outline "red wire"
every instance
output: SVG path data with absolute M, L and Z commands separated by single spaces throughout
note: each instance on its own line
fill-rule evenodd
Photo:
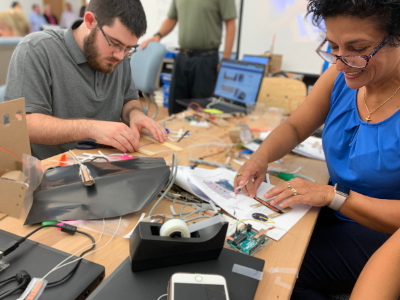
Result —
M 0 150 L 1 150 L 14 156 L 18 158 L 26 167 L 29 173 L 29 169 L 27 163 L 20 157 L 15 153 L 11 151 L 0 146 Z

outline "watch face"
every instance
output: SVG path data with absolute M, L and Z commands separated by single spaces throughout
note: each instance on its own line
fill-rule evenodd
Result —
M 335 186 L 335 189 L 337 193 L 342 195 L 346 197 L 349 195 L 350 189 L 343 185 L 337 183 Z

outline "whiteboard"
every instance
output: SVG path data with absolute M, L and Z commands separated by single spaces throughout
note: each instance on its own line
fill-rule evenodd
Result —
M 274 33 L 276 37 L 274 48 L 274 53 L 283 55 L 282 66 L 282 70 L 301 73 L 320 75 L 322 70 L 323 60 L 317 55 L 315 51 L 325 36 L 319 29 L 311 25 L 311 23 L 304 20 L 307 9 L 308 0 L 244 0 L 240 50 L 240 58 L 245 54 L 261 54 L 270 49 Z
M 146 14 L 147 22 L 147 31 L 145 35 L 140 39 L 139 43 L 147 39 L 152 37 L 156 32 L 158 32 L 162 24 L 167 17 L 167 16 L 172 0 L 142 0 L 143 7 Z M 178 38 L 178 34 L 179 22 L 172 32 L 161 40 L 161 43 L 165 45 L 169 48 L 179 48 Z M 236 20 L 236 35 L 234 44 L 231 52 L 236 52 L 236 43 L 238 32 L 238 17 Z M 225 37 L 225 25 L 224 25 L 221 44 L 220 51 L 224 51 Z M 236 7 L 237 11 L 237 17 L 240 13 L 240 4 L 241 0 L 235 0 Z

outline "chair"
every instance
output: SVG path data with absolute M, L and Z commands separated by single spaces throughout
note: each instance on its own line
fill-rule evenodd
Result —
M 291 113 L 293 111 L 302 103 L 305 98 L 307 94 L 307 89 L 305 83 L 301 81 L 289 78 L 269 77 L 265 77 L 262 82 L 258 96 L 257 103 L 263 103 L 267 107 L 276 107 L 284 109 L 285 114 Z
M 0 85 L 2 85 L 6 83 L 7 73 L 8 73 L 8 69 L 13 51 L 22 39 L 22 37 L 0 37 Z
M 0 87 L 0 103 L 4 101 L 4 97 L 6 86 L 7 85 L 3 85 L 1 86 Z
M 158 110 L 158 106 L 155 101 L 153 94 L 156 88 L 156 81 L 158 81 L 161 73 L 162 61 L 165 55 L 166 51 L 165 47 L 159 43 L 155 42 L 150 42 L 144 50 L 140 49 L 131 57 L 131 62 L 132 77 L 135 84 L 138 89 L 142 91 L 143 95 L 147 102 L 147 106 L 144 110 L 148 111 L 150 106 L 150 102 L 153 102 L 155 104 L 156 110 L 151 118 L 153 119 L 157 116 Z

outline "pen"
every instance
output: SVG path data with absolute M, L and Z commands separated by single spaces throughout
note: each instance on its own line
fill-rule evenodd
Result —
M 247 180 L 246 183 L 245 182 L 242 186 L 238 186 L 235 190 L 235 191 L 242 188 L 246 185 L 248 184 L 249 180 Z

